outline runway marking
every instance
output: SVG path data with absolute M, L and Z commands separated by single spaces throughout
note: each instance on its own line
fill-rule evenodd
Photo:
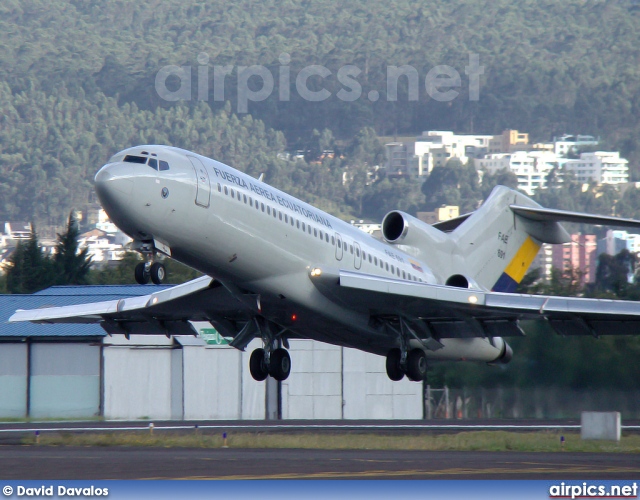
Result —
M 471 475 L 504 474 L 557 474 L 565 475 L 569 473 L 583 474 L 587 473 L 602 474 L 623 473 L 636 474 L 640 473 L 640 468 L 596 468 L 590 468 L 586 466 L 576 466 L 560 470 L 556 468 L 542 467 L 523 469 L 489 468 L 485 469 L 475 469 L 457 468 L 438 470 L 420 470 L 414 469 L 392 471 L 388 470 L 375 470 L 350 472 L 330 471 L 311 473 L 285 473 L 254 475 L 234 475 L 213 477 L 205 476 L 189 476 L 173 479 L 184 480 L 247 480 L 312 479 L 357 478 L 382 477 L 423 476 L 448 476 Z M 144 479 L 167 479 L 161 477 Z

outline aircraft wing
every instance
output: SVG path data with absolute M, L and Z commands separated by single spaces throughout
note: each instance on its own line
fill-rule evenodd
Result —
M 346 271 L 339 271 L 339 285 L 333 289 L 343 302 L 365 304 L 370 314 L 378 317 L 403 315 L 407 319 L 424 321 L 435 337 L 448 338 L 482 336 L 514 336 L 524 334 L 517 323 L 521 320 L 544 320 L 556 332 L 563 335 L 623 335 L 640 334 L 640 302 L 597 299 L 557 297 L 503 293 L 459 288 L 383 278 Z
M 29 310 L 19 310 L 10 317 L 9 322 L 30 321 L 36 323 L 99 323 L 108 333 L 131 334 L 156 334 L 160 332 L 170 335 L 192 335 L 196 333 L 188 321 L 211 321 L 217 319 L 225 323 L 229 318 L 247 321 L 249 308 L 239 301 L 218 281 L 208 276 L 203 276 L 192 281 L 147 295 L 93 303 Z

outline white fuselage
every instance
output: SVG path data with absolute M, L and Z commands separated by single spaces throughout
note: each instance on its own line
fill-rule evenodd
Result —
M 366 304 L 357 311 L 321 294 L 308 275 L 313 268 L 350 270 L 372 275 L 421 283 L 439 283 L 439 278 L 424 261 L 419 260 L 337 218 L 217 161 L 186 151 L 164 146 L 141 146 L 118 153 L 96 175 L 96 189 L 103 206 L 115 224 L 137 241 L 150 242 L 176 259 L 219 280 L 242 302 L 280 326 L 299 336 L 384 354 L 396 341 L 385 332 L 371 326 Z M 492 360 L 497 349 L 485 339 L 444 339 L 445 349 L 427 353 L 431 358 Z M 126 157 L 153 158 L 167 162 L 169 169 L 158 170 L 146 164 L 124 161 Z

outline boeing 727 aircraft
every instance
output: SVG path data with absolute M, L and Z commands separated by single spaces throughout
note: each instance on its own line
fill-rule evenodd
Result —
M 562 335 L 636 334 L 640 323 L 640 304 L 632 302 L 513 294 L 543 242 L 560 244 L 570 239 L 559 220 L 640 228 L 640 221 L 545 209 L 521 193 L 499 186 L 476 212 L 431 226 L 401 211 L 391 211 L 382 222 L 383 242 L 340 220 L 220 162 L 184 150 L 165 146 L 140 146 L 117 153 L 95 176 L 97 196 L 113 222 L 134 240 L 134 247 L 147 258 L 135 271 L 138 282 L 162 282 L 165 268 L 155 259 L 159 252 L 201 271 L 206 275 L 190 282 L 144 296 L 107 302 L 15 312 L 10 321 L 100 323 L 109 334 L 194 334 L 190 321 L 210 321 L 222 335 L 234 338 L 230 345 L 242 350 L 256 337 L 262 339 L 265 347 L 254 351 L 250 358 L 250 371 L 255 380 L 288 378 L 291 366 L 287 340 L 294 338 L 312 339 L 386 356 L 387 375 L 393 380 L 424 380 L 429 360 L 463 360 L 508 364 L 513 354 L 504 337 L 523 335 L 521 320 L 543 320 Z

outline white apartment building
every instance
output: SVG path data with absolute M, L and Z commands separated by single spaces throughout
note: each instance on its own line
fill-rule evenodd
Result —
M 513 153 L 499 153 L 486 155 L 484 159 L 478 159 L 474 160 L 476 168 L 487 172 L 493 174 L 505 169 L 513 172 L 518 177 L 518 188 L 530 195 L 534 194 L 535 190 L 542 187 L 546 187 L 547 176 L 552 169 L 558 166 L 557 158 L 554 153 L 546 151 L 517 151 Z
M 581 147 L 590 146 L 598 146 L 599 140 L 592 136 L 588 135 L 565 135 L 554 138 L 554 152 L 560 157 L 565 157 L 571 153 L 577 153 Z
M 386 169 L 389 175 L 412 175 L 420 177 L 426 176 L 436 167 L 442 167 L 452 158 L 458 158 L 462 163 L 466 163 L 468 159 L 480 157 L 488 151 L 489 142 L 494 136 L 486 135 L 458 135 L 450 131 L 426 131 L 413 142 L 393 142 L 385 144 L 387 159 Z
M 574 172 L 577 181 L 586 183 L 591 182 L 595 182 L 599 184 L 620 184 L 629 182 L 628 160 L 621 158 L 619 152 L 598 152 L 581 153 L 580 159 L 562 161 L 565 170 Z

